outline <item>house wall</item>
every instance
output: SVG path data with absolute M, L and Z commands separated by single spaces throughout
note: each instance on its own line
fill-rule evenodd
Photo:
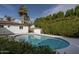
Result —
M 34 31 L 35 34 L 41 34 L 42 30 L 38 28 L 35 28 Z
M 6 26 L 3 26 L 12 32 L 16 34 L 24 34 L 28 33 L 28 26 L 23 26 L 23 29 L 20 29 L 20 26 L 13 26 L 11 25 L 10 27 Z

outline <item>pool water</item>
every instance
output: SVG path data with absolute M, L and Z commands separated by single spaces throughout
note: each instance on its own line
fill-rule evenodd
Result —
M 38 35 L 34 35 L 30 34 L 28 35 L 21 35 L 16 37 L 16 40 L 22 41 L 23 40 L 26 42 L 31 43 L 33 45 L 39 46 L 46 45 L 50 47 L 52 49 L 60 49 L 65 48 L 69 46 L 69 42 L 68 42 L 64 40 L 59 38 L 46 36 Z

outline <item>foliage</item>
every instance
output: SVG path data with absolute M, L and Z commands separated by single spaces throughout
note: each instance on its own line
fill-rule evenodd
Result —
M 79 37 L 79 16 L 78 18 L 79 14 L 79 6 L 78 6 L 74 9 L 67 10 L 66 14 L 64 16 L 64 13 L 62 11 L 54 14 L 53 15 L 52 14 L 50 18 L 50 16 L 42 17 L 36 19 L 34 24 L 35 24 L 36 27 L 38 27 L 42 28 L 43 32 L 43 33 L 50 34 L 58 35 L 72 37 Z
M 8 38 L 4 37 L 0 37 L 0 53 L 4 53 L 13 54 L 47 54 L 56 53 L 56 52 L 52 50 L 47 46 L 34 46 L 27 42 L 19 42 L 12 40 L 11 40 Z M 7 52 L 6 53 L 6 51 L 7 51 Z
M 21 5 L 19 9 L 19 14 L 22 15 L 26 14 L 27 12 L 27 10 L 24 5 Z
M 74 16 L 74 10 L 72 9 L 68 10 L 67 10 L 65 15 L 66 17 L 70 16 Z
M 57 18 L 63 18 L 64 16 L 64 12 L 60 11 L 57 13 Z
M 79 16 L 79 4 L 77 7 L 76 5 L 75 11 L 75 15 L 78 16 Z

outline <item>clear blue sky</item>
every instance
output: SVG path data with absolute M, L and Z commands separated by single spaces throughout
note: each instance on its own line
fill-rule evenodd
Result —
M 32 20 L 33 19 L 34 19 L 40 16 L 42 16 L 42 13 L 46 10 L 52 7 L 55 7 L 57 5 L 46 5 L 40 4 L 42 5 L 38 4 L 27 4 L 25 5 L 28 10 L 28 14 Z M 18 10 L 20 6 L 19 4 L 3 4 L 1 5 L 0 6 L 0 17 L 4 17 L 5 15 L 13 17 L 17 19 L 19 19 Z
M 43 16 L 44 16 L 55 13 L 55 12 L 62 11 L 66 12 L 67 9 L 75 8 L 76 5 L 74 4 L 69 5 L 67 4 L 68 5 L 64 4 L 66 5 L 59 4 L 61 5 L 48 4 L 27 4 L 25 5 L 28 10 L 28 14 L 31 20 L 33 20 L 38 17 Z M 19 19 L 18 8 L 19 10 L 20 5 L 18 4 L 0 4 L 0 17 L 4 17 L 5 15 L 13 17 L 17 19 Z

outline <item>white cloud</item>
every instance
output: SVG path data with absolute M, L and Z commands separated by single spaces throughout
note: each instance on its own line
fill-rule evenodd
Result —
M 44 16 L 46 16 L 50 14 L 56 13 L 60 11 L 66 12 L 68 9 L 74 8 L 78 5 L 76 4 L 61 4 L 63 5 L 59 5 L 54 8 L 50 8 L 46 10 L 41 14 Z

